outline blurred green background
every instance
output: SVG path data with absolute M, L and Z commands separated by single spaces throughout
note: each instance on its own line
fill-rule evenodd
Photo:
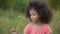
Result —
M 28 21 L 30 20 L 25 17 L 26 15 L 25 16 L 26 6 L 29 2 L 29 0 L 0 0 L 0 34 L 11 34 L 10 30 L 11 30 L 13 26 L 15 26 L 19 34 L 22 34 L 23 32 L 23 30 L 28 22 L 30 22 Z M 51 26 L 52 30 L 52 34 L 60 34 L 60 0 L 45 0 L 49 2 L 46 2 L 49 4 L 52 9 L 53 17 L 50 24 L 49 25 Z M 33 0 L 31 0 L 31 1 L 32 1 Z

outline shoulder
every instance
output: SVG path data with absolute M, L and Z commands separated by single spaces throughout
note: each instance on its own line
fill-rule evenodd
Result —
M 30 22 L 25 26 L 27 27 L 31 27 L 32 25 L 32 23 Z
M 45 24 L 44 27 L 45 32 L 50 33 L 52 33 L 51 27 L 47 24 Z
M 28 23 L 25 28 L 24 31 L 26 33 L 30 33 L 30 32 L 32 28 L 31 25 L 32 27 L 32 23 Z
M 30 21 L 26 26 L 25 28 L 31 28 L 32 24 Z
M 45 24 L 44 27 L 46 29 L 50 29 L 50 28 L 49 24 Z

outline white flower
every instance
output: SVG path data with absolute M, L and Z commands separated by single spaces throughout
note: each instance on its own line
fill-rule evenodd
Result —
M 16 17 L 19 18 L 21 18 L 21 16 Z

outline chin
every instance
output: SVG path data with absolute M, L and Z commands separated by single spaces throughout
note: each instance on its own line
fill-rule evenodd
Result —
M 38 21 L 34 20 L 31 22 L 35 23 Z

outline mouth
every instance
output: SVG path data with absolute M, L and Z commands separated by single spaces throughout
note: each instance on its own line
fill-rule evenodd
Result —
M 38 22 L 36 20 L 32 20 L 33 23 Z

